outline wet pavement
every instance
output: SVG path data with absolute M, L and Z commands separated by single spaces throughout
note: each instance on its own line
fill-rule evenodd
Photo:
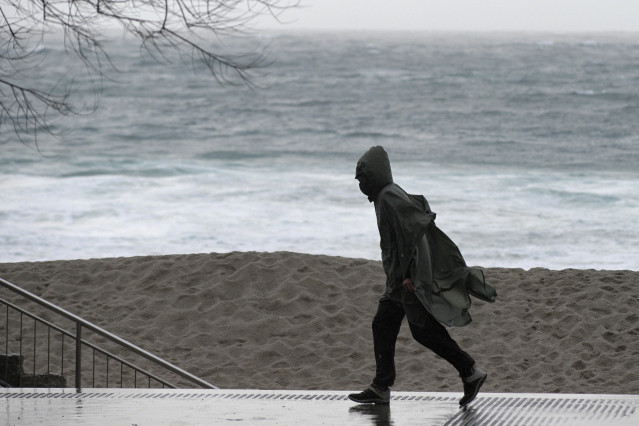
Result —
M 204 390 L 166 389 L 88 389 L 78 392 L 74 389 L 0 389 L 0 424 L 13 425 L 138 425 L 355 425 L 483 425 L 578 425 L 582 426 L 599 425 L 622 426 L 639 425 L 639 395 L 594 395 L 482 393 L 466 411 L 460 410 L 457 402 L 462 394 L 418 392 L 393 392 L 390 405 L 359 405 L 347 400 L 347 391 Z

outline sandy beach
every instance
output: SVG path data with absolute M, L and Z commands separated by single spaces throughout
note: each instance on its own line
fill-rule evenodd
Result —
M 0 264 L 0 276 L 88 320 L 222 388 L 358 390 L 369 384 L 374 374 L 371 323 L 385 280 L 380 261 L 283 252 L 235 252 L 226 254 L 199 254 Z M 483 390 L 489 392 L 639 393 L 639 271 L 517 269 L 485 268 L 486 280 L 498 290 L 498 300 L 494 305 L 473 299 L 473 322 L 465 328 L 450 329 L 452 336 L 490 374 Z M 398 377 L 393 390 L 461 392 L 461 382 L 451 366 L 412 340 L 405 322 L 398 340 L 396 358 Z M 2 288 L 1 296 L 11 301 L 21 300 Z

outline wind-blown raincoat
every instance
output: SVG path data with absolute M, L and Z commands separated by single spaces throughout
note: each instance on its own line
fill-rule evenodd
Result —
M 378 146 L 372 148 L 361 157 L 357 165 L 356 176 L 360 181 L 360 188 L 374 204 L 379 232 L 383 266 L 387 277 L 384 297 L 407 305 L 419 303 L 439 321 L 447 326 L 465 326 L 471 322 L 469 311 L 471 304 L 470 295 L 492 303 L 496 298 L 496 290 L 486 283 L 482 269 L 468 267 L 455 243 L 435 225 L 435 216 L 423 195 L 410 195 L 393 182 L 389 159 L 383 148 Z M 404 278 L 411 278 L 416 291 L 412 294 L 402 286 Z

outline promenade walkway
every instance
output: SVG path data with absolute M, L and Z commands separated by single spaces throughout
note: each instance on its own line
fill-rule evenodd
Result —
M 514 425 L 639 426 L 639 395 L 498 394 L 494 393 L 482 393 L 467 411 L 459 410 L 457 401 L 461 394 L 418 392 L 394 392 L 390 406 L 358 405 L 348 400 L 346 391 L 208 390 L 162 389 L 88 389 L 78 392 L 74 389 L 14 389 L 0 389 L 0 425 L 110 425 L 138 426 L 149 425 L 415 425 L 429 426 Z

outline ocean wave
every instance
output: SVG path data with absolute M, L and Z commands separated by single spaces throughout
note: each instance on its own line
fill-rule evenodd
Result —
M 614 195 L 572 190 L 561 190 L 545 187 L 547 188 L 527 188 L 530 192 L 535 193 L 539 197 L 545 199 L 550 199 L 554 200 L 554 203 L 564 203 L 567 205 L 571 204 L 577 206 L 583 206 L 594 205 L 598 206 L 607 205 L 607 206 L 616 204 L 622 201 L 621 197 Z
M 281 157 L 282 153 L 276 152 L 233 150 L 216 150 L 204 152 L 198 155 L 199 158 L 206 160 L 235 161 L 248 160 L 271 158 Z
M 62 179 L 83 178 L 87 178 L 105 176 L 123 176 L 128 177 L 157 178 L 166 178 L 178 176 L 201 174 L 209 171 L 204 167 L 193 164 L 187 165 L 171 164 L 169 161 L 164 164 L 147 164 L 143 161 L 136 163 L 125 160 L 120 164 L 116 163 L 112 164 L 107 167 L 97 164 L 91 166 L 73 165 L 66 167 L 67 171 L 61 172 L 58 170 L 57 176 Z M 69 168 L 74 170 L 68 170 Z
M 191 170 L 177 167 L 178 168 L 147 168 L 128 170 L 98 169 L 90 170 L 84 170 L 61 174 L 59 178 L 97 177 L 100 176 L 125 176 L 136 177 L 157 178 L 172 177 L 195 173 Z
M 639 216 L 637 192 L 638 135 L 639 71 L 635 64 L 639 42 L 632 36 L 530 35 L 453 36 L 421 34 L 414 37 L 342 34 L 325 36 L 292 35 L 273 39 L 271 48 L 277 56 L 266 77 L 258 76 L 255 90 L 216 86 L 208 75 L 140 59 L 134 46 L 119 42 L 113 56 L 124 71 L 117 82 L 105 81 L 102 104 L 93 115 L 62 120 L 68 133 L 54 142 L 40 142 L 41 153 L 18 144 L 2 144 L 0 224 L 0 242 L 4 259 L 23 260 L 239 250 L 312 252 L 352 257 L 379 258 L 379 242 L 373 210 L 353 179 L 356 160 L 373 144 L 387 147 L 397 182 L 412 193 L 424 193 L 438 215 L 438 223 L 460 245 L 469 263 L 495 266 L 614 267 L 637 269 L 635 221 Z M 66 62 L 64 55 L 49 55 L 61 70 Z M 56 83 L 52 75 L 43 75 L 43 82 Z M 583 42 L 592 38 L 602 43 L 598 46 Z M 547 47 L 534 44 L 551 37 Z
M 357 131 L 353 132 L 346 132 L 339 135 L 346 138 L 350 138 L 357 139 L 362 138 L 375 140 L 375 139 L 398 138 L 402 137 L 401 135 L 376 131 Z
M 310 108 L 326 106 L 331 105 L 335 103 L 335 99 L 306 99 L 304 100 L 294 100 L 286 102 L 280 101 L 272 103 L 276 106 L 284 106 L 296 108 Z

